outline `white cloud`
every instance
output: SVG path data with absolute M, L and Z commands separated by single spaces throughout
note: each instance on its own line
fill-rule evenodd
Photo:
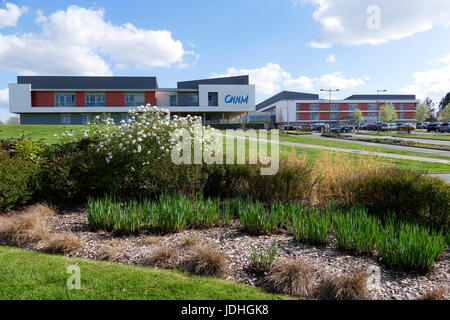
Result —
M 6 9 L 0 9 L 0 29 L 3 28 L 12 26 L 13 27 L 17 25 L 17 22 L 19 18 L 22 14 L 26 13 L 28 9 L 26 7 L 22 7 L 20 8 L 16 5 L 12 3 L 7 2 L 5 5 Z
M 312 17 L 321 24 L 317 35 L 317 39 L 309 44 L 313 47 L 322 48 L 328 48 L 336 44 L 355 45 L 368 44 L 375 45 L 389 41 L 404 38 L 419 32 L 427 31 L 437 26 L 442 26 L 446 27 L 450 25 L 450 1 L 446 0 L 382 0 L 378 1 L 368 0 L 349 1 L 345 0 L 290 0 L 295 4 L 312 3 L 316 8 Z M 377 9 L 374 5 L 379 7 L 379 17 Z
M 233 67 L 229 68 L 225 74 L 215 74 L 211 76 L 213 77 L 244 75 L 248 74 L 251 83 L 256 85 L 256 92 L 265 96 L 272 95 L 281 90 L 301 90 L 309 92 L 318 92 L 322 88 L 337 88 L 344 90 L 364 85 L 371 77 L 359 78 L 349 78 L 339 72 L 321 75 L 320 77 L 315 77 L 311 78 L 305 75 L 301 75 L 297 77 L 293 77 L 290 73 L 286 72 L 281 66 L 275 63 L 267 63 L 265 66 L 253 69 L 238 69 Z
M 326 59 L 326 62 L 329 63 L 334 63 L 336 61 L 335 56 L 336 55 L 330 54 L 329 55 Z
M 443 57 L 432 61 L 431 63 L 435 63 L 440 66 L 426 71 L 421 71 L 413 73 L 413 84 L 400 89 L 400 93 L 415 93 L 419 99 L 423 99 L 429 96 L 438 102 L 450 89 L 450 53 Z
M 77 6 L 70 6 L 65 10 L 57 11 L 47 17 L 40 11 L 36 20 L 43 30 L 39 33 L 30 33 L 15 35 L 0 35 L 0 68 L 28 75 L 40 74 L 53 75 L 60 74 L 83 75 L 113 75 L 108 59 L 115 65 L 125 67 L 131 65 L 142 68 L 159 67 L 168 67 L 172 65 L 180 65 L 184 64 L 183 58 L 187 55 L 196 55 L 191 51 L 185 51 L 181 42 L 173 39 L 171 32 L 166 30 L 152 30 L 140 29 L 129 23 L 121 25 L 114 25 L 109 21 L 105 21 L 105 13 L 103 9 L 82 8 Z

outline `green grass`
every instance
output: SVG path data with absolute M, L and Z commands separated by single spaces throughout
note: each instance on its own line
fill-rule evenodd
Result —
M 284 296 L 267 293 L 252 287 L 218 279 L 194 276 L 186 273 L 176 271 L 158 270 L 143 267 L 106 262 L 97 262 L 81 259 L 76 259 L 0 246 L 0 300 L 42 299 L 75 300 L 85 299 L 90 300 L 96 299 L 103 300 L 123 299 L 152 300 L 211 300 L 222 299 L 226 300 L 273 299 L 288 299 Z M 69 290 L 66 285 L 67 280 L 70 275 L 66 273 L 67 267 L 76 264 L 80 267 L 81 285 L 81 290 Z
M 28 138 L 39 139 L 43 140 L 45 142 L 50 144 L 58 142 L 58 138 L 53 135 L 55 134 L 59 135 L 66 131 L 76 131 L 87 127 L 82 125 L 0 125 L 0 138 L 17 138 L 23 135 L 27 136 Z
M 450 134 L 448 133 L 437 133 L 428 135 L 410 134 L 400 134 L 389 132 L 380 132 L 380 135 L 396 137 L 411 138 L 419 139 L 440 140 L 450 141 Z M 367 135 L 379 135 L 375 132 L 368 132 L 364 133 L 360 133 L 362 134 Z M 426 129 L 425 131 L 422 132 L 426 132 Z
M 293 235 L 296 240 L 303 242 L 314 244 L 322 245 L 327 243 L 331 225 L 331 216 L 328 210 L 321 210 L 314 208 L 308 209 L 308 210 L 299 205 L 293 204 L 290 205 L 291 211 L 289 215 L 290 217 L 290 224 Z
M 404 155 L 409 156 L 431 158 L 437 159 L 450 160 L 450 156 L 446 156 L 429 153 L 425 153 L 410 151 L 395 149 L 387 147 L 380 147 L 370 146 L 347 142 L 339 141 L 334 139 L 322 138 L 316 138 L 300 136 L 293 137 L 291 136 L 280 136 L 280 141 L 292 142 L 297 143 L 328 147 L 343 148 L 347 149 L 374 152 L 378 152 L 390 154 Z

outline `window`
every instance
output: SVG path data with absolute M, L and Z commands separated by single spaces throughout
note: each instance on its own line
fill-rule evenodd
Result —
M 356 111 L 354 110 L 358 109 L 358 104 L 349 104 L 348 110 L 351 111 Z
M 177 99 L 176 95 L 171 95 L 170 98 L 170 106 L 177 106 Z
M 331 111 L 339 111 L 339 104 L 331 104 L 330 109 L 331 107 Z
M 331 120 L 337 120 L 339 117 L 339 113 L 331 113 Z
M 405 110 L 404 105 L 405 104 L 400 104 L 400 110 L 403 110 L 401 111 Z
M 61 114 L 61 124 L 71 124 L 71 115 L 69 114 Z
M 198 106 L 199 104 L 198 94 L 192 94 L 188 95 L 188 106 Z
M 83 124 L 87 124 L 89 123 L 91 119 L 91 115 L 89 114 L 81 114 L 81 123 Z
M 55 96 L 55 106 L 58 107 L 74 107 L 75 105 L 75 94 L 71 93 L 56 93 Z
M 405 119 L 405 113 L 404 112 L 400 112 L 400 117 L 398 118 L 402 119 Z
M 86 93 L 86 107 L 100 107 L 105 106 L 105 94 L 103 93 Z
M 208 106 L 218 106 L 218 93 L 216 92 L 209 92 L 208 95 Z
M 299 113 L 296 114 L 296 119 L 297 121 L 301 121 L 301 114 Z
M 298 102 L 296 105 L 296 112 L 300 112 L 301 110 L 301 106 Z
M 145 105 L 145 97 L 144 93 L 126 93 L 125 98 L 125 106 L 130 107 L 135 107 Z
M 319 114 L 317 113 L 314 113 L 310 114 L 310 120 L 313 121 L 318 121 L 319 119 Z
M 316 112 L 320 110 L 319 108 L 319 104 L 310 104 L 310 111 Z
M 377 111 L 377 104 L 368 104 L 368 110 L 371 111 Z

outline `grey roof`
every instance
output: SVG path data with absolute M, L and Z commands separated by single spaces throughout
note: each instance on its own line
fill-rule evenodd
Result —
M 182 81 L 177 83 L 177 89 L 198 89 L 200 84 L 203 85 L 249 85 L 249 78 L 248 74 L 243 76 L 235 76 L 231 77 L 215 78 L 198 80 L 186 81 Z
M 116 77 L 80 76 L 17 76 L 17 84 L 31 84 L 32 89 L 157 89 L 158 86 L 156 77 Z
M 317 94 L 312 94 L 297 92 L 287 91 L 283 91 L 275 95 L 256 105 L 256 110 L 259 110 L 263 108 L 279 101 L 286 100 L 319 100 L 319 95 Z
M 416 100 L 416 96 L 414 95 L 378 95 L 378 100 Z M 346 100 L 375 100 L 377 99 L 377 95 L 375 94 L 366 95 L 368 94 L 364 95 L 353 95 L 345 99 Z

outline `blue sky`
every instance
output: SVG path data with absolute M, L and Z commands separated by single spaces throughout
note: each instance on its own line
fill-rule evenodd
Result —
M 0 121 L 9 118 L 7 87 L 19 75 L 122 75 L 157 76 L 160 87 L 175 87 L 177 81 L 229 75 L 249 74 L 251 83 L 256 84 L 257 103 L 282 90 L 290 90 L 316 93 L 322 88 L 339 88 L 343 91 L 334 97 L 342 98 L 355 93 L 375 93 L 377 88 L 388 89 L 390 93 L 406 93 L 415 94 L 422 99 L 428 95 L 438 102 L 450 87 L 450 2 L 446 0 L 273 0 L 196 0 L 66 1 L 12 1 L 0 1 Z

